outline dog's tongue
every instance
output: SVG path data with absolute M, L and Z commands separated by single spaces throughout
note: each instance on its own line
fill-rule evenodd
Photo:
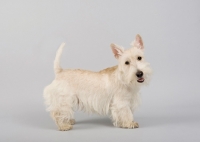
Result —
M 143 81 L 145 79 L 141 78 L 139 79 L 137 80 L 139 81 Z

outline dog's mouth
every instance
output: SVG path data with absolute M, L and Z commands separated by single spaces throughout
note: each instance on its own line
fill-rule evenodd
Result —
M 139 78 L 137 81 L 137 82 L 142 83 L 144 82 L 144 78 Z

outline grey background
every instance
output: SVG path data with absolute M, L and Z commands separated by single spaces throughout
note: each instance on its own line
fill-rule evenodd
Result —
M 149 141 L 158 142 L 179 141 L 186 142 L 190 141 L 195 142 L 200 141 L 200 93 L 199 85 L 200 83 L 199 71 L 200 73 L 200 51 L 199 47 L 200 43 L 200 0 L 153 0 L 149 1 L 133 0 L 118 1 L 110 0 L 84 0 L 62 1 L 58 0 L 44 1 L 25 1 L 20 0 L 16 1 L 8 1 L 2 0 L 0 3 L 0 62 L 1 68 L 0 72 L 1 76 L 0 83 L 0 142 L 9 142 L 26 141 L 31 142 L 46 141 L 50 142 L 67 141 L 83 141 L 92 142 L 96 141 L 100 142 L 107 141 Z M 142 89 L 141 94 L 142 103 L 135 115 L 135 119 L 140 125 L 140 129 L 122 129 L 113 127 L 111 121 L 106 117 L 95 115 L 89 115 L 79 112 L 75 114 L 77 123 L 71 131 L 61 132 L 57 130 L 56 126 L 45 110 L 42 93 L 45 86 L 49 84 L 54 79 L 53 66 L 53 62 L 57 48 L 63 41 L 67 43 L 64 50 L 61 63 L 63 68 L 79 68 L 97 71 L 106 67 L 115 65 L 117 62 L 112 54 L 109 46 L 112 41 L 127 48 L 138 32 L 143 38 L 145 46 L 146 58 L 150 62 L 154 72 L 153 78 L 149 86 Z

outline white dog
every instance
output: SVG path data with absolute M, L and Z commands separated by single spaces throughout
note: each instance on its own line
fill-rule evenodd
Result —
M 63 131 L 72 129 L 72 125 L 75 123 L 74 116 L 74 110 L 79 109 L 89 113 L 97 113 L 101 115 L 109 115 L 113 122 L 114 126 L 125 128 L 137 128 L 139 127 L 138 123 L 134 121 L 133 117 L 133 113 L 139 102 L 139 93 L 140 87 L 148 82 L 151 72 L 149 65 L 150 64 L 145 61 L 143 52 L 144 48 L 142 38 L 138 34 L 135 39 L 131 45 L 132 47 L 126 50 L 115 44 L 111 44 L 111 48 L 114 55 L 118 62 L 117 66 L 112 67 L 96 72 L 78 69 L 67 69 L 65 70 L 60 67 L 60 58 L 63 48 L 65 44 L 64 43 L 59 47 L 54 63 L 54 68 L 56 77 L 54 81 L 44 89 L 44 96 L 48 111 L 50 111 L 52 117 L 55 121 L 59 129 L 59 130 Z

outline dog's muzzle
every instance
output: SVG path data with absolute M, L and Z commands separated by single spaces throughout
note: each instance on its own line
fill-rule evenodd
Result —
M 138 77 L 137 82 L 142 83 L 144 82 L 143 73 L 142 71 L 137 71 L 136 76 Z

